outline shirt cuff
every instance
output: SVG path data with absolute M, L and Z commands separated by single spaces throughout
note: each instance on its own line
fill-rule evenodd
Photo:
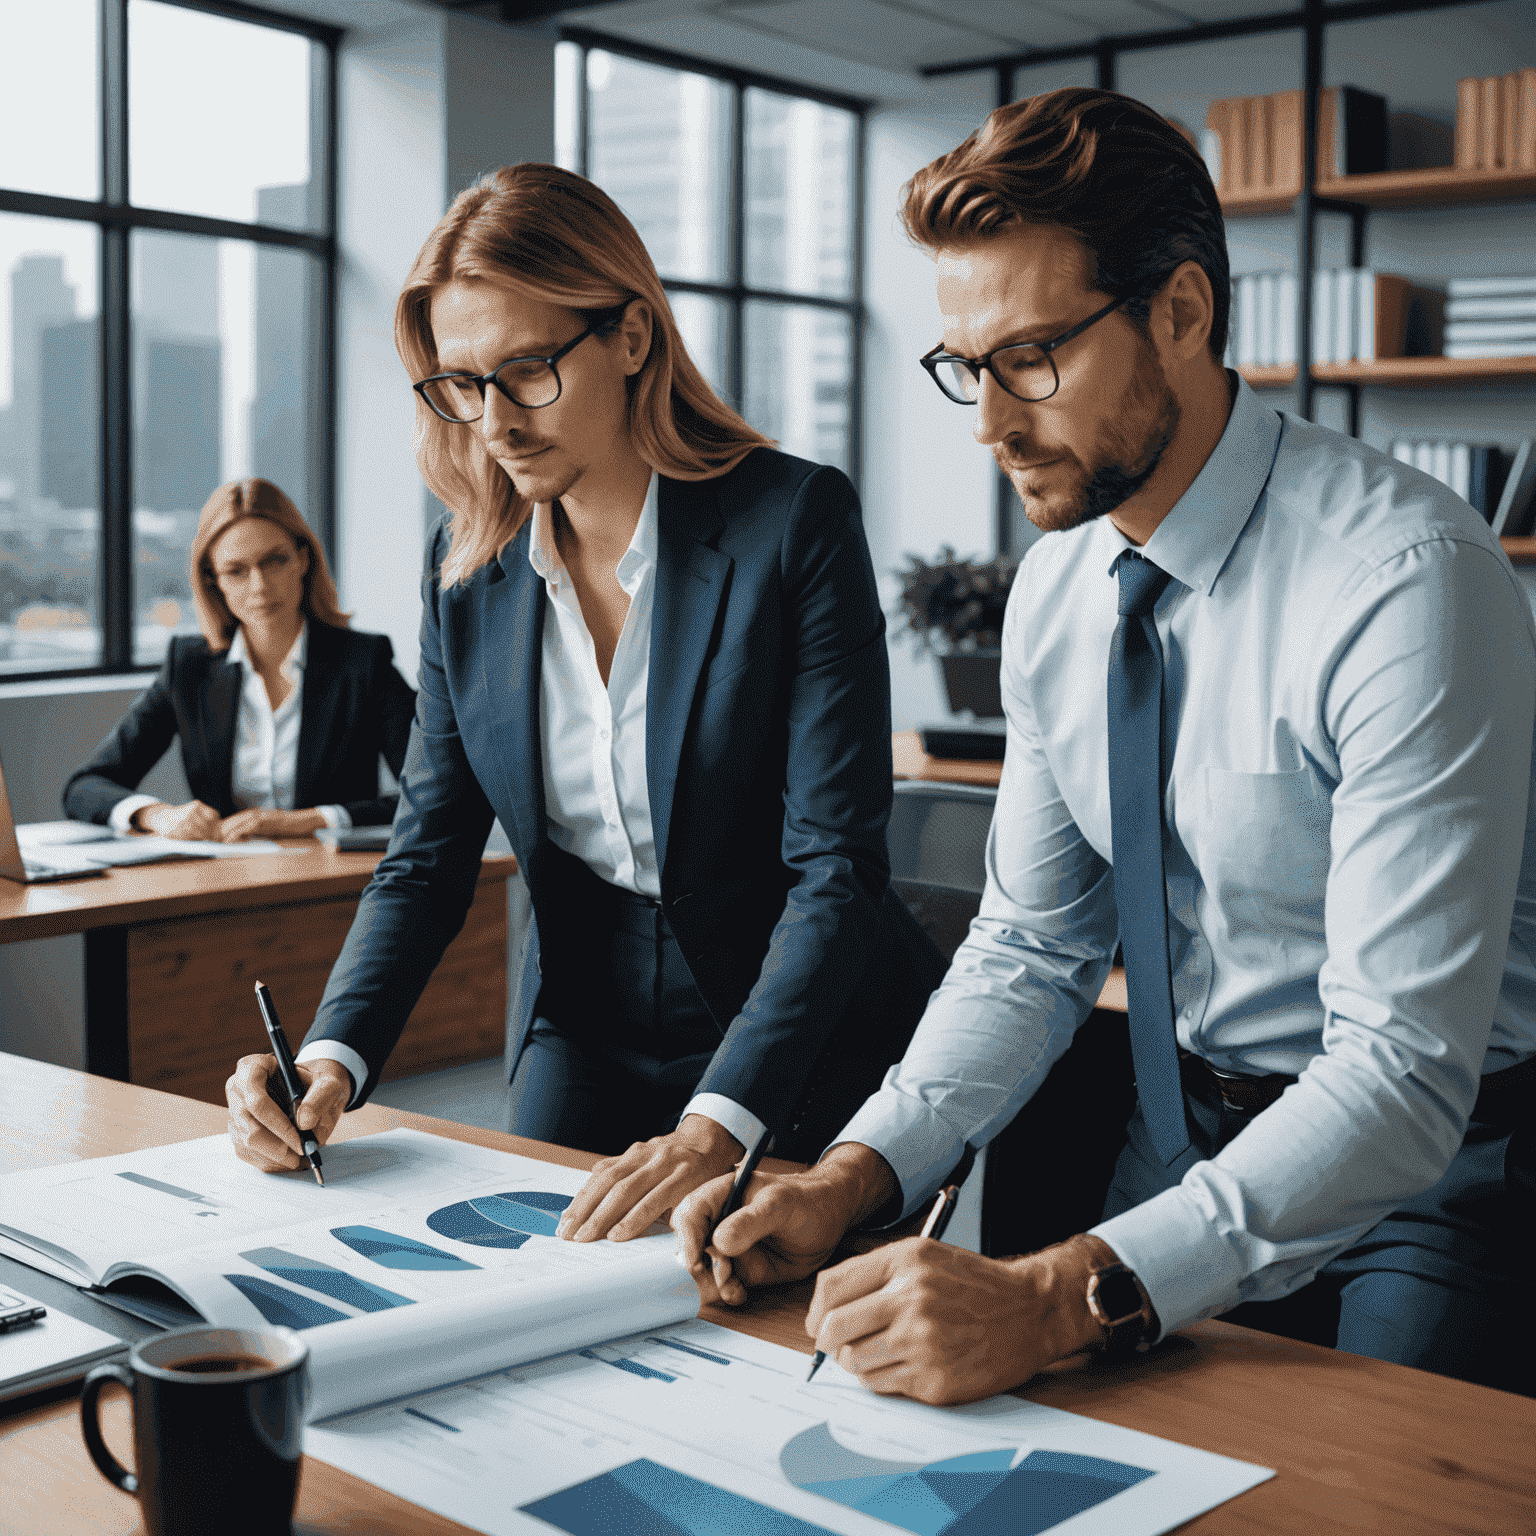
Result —
M 140 808 L 161 803 L 156 796 L 144 794 L 132 794 L 117 802 L 112 808 L 109 816 L 108 825 L 113 832 L 124 833 L 132 830 L 132 817 Z
M 908 1216 L 939 1187 L 965 1154 L 965 1142 L 931 1106 L 921 1099 L 885 1086 L 867 1100 L 833 1143 L 854 1142 L 868 1146 L 885 1158 L 900 1183 L 903 1205 L 899 1216 L 891 1217 L 891 1224 Z
M 338 1062 L 348 1071 L 352 1081 L 352 1090 L 346 1109 L 351 1109 L 368 1077 L 368 1066 L 357 1052 L 343 1043 L 333 1040 L 319 1040 L 303 1046 L 295 1058 L 297 1064 L 323 1059 Z
M 349 814 L 341 805 L 320 805 L 313 808 L 322 816 L 327 828 L 334 830 L 347 830 L 351 828 L 352 822 Z
M 1245 1271 L 1239 1252 L 1225 1240 L 1200 1208 L 1193 1192 L 1182 1185 L 1166 1190 L 1091 1229 L 1142 1282 L 1157 1312 L 1161 1337 L 1197 1321 L 1220 1314 L 1237 1305 Z
M 726 1096 L 707 1092 L 695 1095 L 684 1111 L 684 1115 L 699 1114 L 714 1121 L 741 1143 L 745 1151 L 750 1151 L 757 1143 L 766 1128 L 762 1121 L 742 1106 Z

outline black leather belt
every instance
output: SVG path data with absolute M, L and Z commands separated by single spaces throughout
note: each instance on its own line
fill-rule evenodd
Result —
M 1179 1052 L 1181 1080 L 1186 1091 L 1209 1102 L 1213 1092 L 1228 1109 L 1250 1115 L 1257 1114 L 1275 1102 L 1286 1088 L 1297 1081 L 1297 1076 L 1284 1074 L 1253 1075 L 1230 1073 L 1215 1068 L 1204 1058 L 1181 1048 Z
M 1224 1072 L 1196 1054 L 1179 1049 L 1181 1079 L 1186 1091 L 1209 1102 L 1214 1093 L 1228 1109 L 1253 1116 L 1272 1105 L 1297 1078 L 1286 1074 L 1249 1075 Z M 1483 1076 L 1471 1118 L 1496 1125 L 1512 1125 L 1531 1116 L 1536 1107 L 1536 1056 L 1517 1065 Z

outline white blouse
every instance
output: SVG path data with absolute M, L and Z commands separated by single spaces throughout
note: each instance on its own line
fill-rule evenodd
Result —
M 293 809 L 307 644 L 307 621 L 280 667 L 283 677 L 292 684 L 289 694 L 274 712 L 264 683 L 249 658 L 243 631 L 238 631 L 226 655 L 227 663 L 240 665 L 242 676 L 231 776 L 231 796 L 242 809 L 263 808 Z M 126 797 L 112 809 L 109 821 L 114 830 L 126 831 L 137 808 L 160 803 L 155 796 L 140 794 Z M 350 816 L 340 804 L 314 807 L 330 828 L 344 829 L 351 826 Z

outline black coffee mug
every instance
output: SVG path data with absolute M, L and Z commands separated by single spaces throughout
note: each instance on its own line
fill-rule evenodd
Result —
M 301 1433 L 308 1396 L 308 1346 L 291 1330 L 197 1326 L 174 1330 L 134 1346 L 126 1361 L 100 1364 L 85 1378 L 80 1405 L 83 1436 L 96 1467 L 110 1482 L 139 1498 L 145 1536 L 225 1536 L 286 1536 L 290 1531 L 301 1465 Z M 107 1448 L 100 1433 L 98 1399 L 110 1381 L 120 1382 L 132 1394 L 136 1475 L 122 1467 Z

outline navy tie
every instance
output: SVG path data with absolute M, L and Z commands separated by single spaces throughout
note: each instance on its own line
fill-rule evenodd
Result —
M 1190 1145 L 1178 1063 L 1170 969 L 1163 850 L 1162 703 L 1163 658 L 1152 610 L 1171 577 L 1136 553 L 1127 550 L 1118 561 L 1120 619 L 1111 644 L 1108 681 L 1108 740 L 1113 874 L 1127 982 L 1131 1044 L 1139 1101 L 1153 1145 L 1165 1165 L 1171 1165 Z

